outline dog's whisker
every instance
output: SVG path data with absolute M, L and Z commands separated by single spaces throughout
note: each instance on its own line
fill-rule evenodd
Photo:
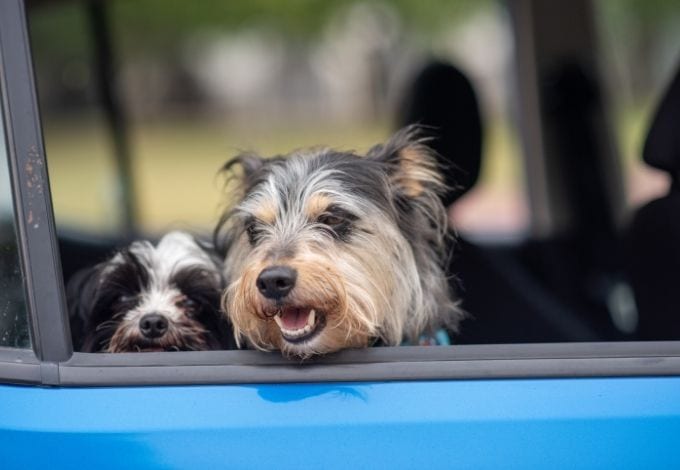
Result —
M 119 322 L 117 322 L 113 320 L 109 320 L 101 323 L 96 327 L 95 331 L 100 331 L 104 329 L 109 328 L 116 325 Z
M 117 320 L 124 316 L 129 312 L 125 311 L 122 311 L 117 313 L 112 316 L 112 320 Z

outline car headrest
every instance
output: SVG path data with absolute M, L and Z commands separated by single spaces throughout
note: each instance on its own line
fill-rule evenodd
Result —
M 476 94 L 470 82 L 461 71 L 452 65 L 440 62 L 430 62 L 416 76 L 404 99 L 398 121 L 400 127 L 410 124 L 423 124 L 425 134 L 433 139 L 428 143 L 441 157 L 445 175 L 445 182 L 450 189 L 442 198 L 445 205 L 449 205 L 474 186 L 479 176 L 482 156 L 482 123 Z
M 680 67 L 666 92 L 657 110 L 644 145 L 643 156 L 644 161 L 651 166 L 669 172 L 676 184 L 680 178 Z

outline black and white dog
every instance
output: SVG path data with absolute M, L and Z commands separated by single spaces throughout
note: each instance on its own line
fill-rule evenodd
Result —
M 242 155 L 226 165 L 227 170 L 242 169 L 235 177 L 240 184 L 233 198 L 233 207 L 226 212 L 216 231 L 216 238 L 225 255 L 225 275 L 227 283 L 223 304 L 232 322 L 238 340 L 262 350 L 280 350 L 284 355 L 303 358 L 347 348 L 366 347 L 378 341 L 388 345 L 397 345 L 406 340 L 417 343 L 421 335 L 433 333 L 443 326 L 455 331 L 463 315 L 450 291 L 443 268 L 447 223 L 446 212 L 439 196 L 444 187 L 433 153 L 419 136 L 417 127 L 410 127 L 399 132 L 384 144 L 373 147 L 365 156 L 323 148 L 296 151 L 287 156 L 267 159 L 254 155 Z
M 67 297 L 71 318 L 71 326 L 75 349 L 84 352 L 113 352 L 172 351 L 226 349 L 233 347 L 233 334 L 220 311 L 220 297 L 223 286 L 220 262 L 188 233 L 175 231 L 167 234 L 155 246 L 147 241 L 137 241 L 117 253 L 110 259 L 87 270 L 77 273 L 67 287 Z

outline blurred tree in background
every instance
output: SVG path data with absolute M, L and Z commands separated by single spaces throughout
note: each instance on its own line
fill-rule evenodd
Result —
M 631 101 L 638 102 L 648 97 L 650 90 L 663 86 L 680 60 L 680 2 L 673 0 L 599 0 L 594 2 L 599 14 L 600 28 L 610 35 L 611 47 L 619 62 L 618 66 L 626 69 L 617 71 L 620 76 L 623 71 Z
M 352 5 L 363 2 L 356 0 L 260 0 L 238 1 L 206 0 L 195 2 L 184 0 L 118 0 L 109 2 L 114 26 L 124 28 L 126 36 L 118 38 L 127 53 L 150 49 L 154 52 L 173 49 L 189 34 L 202 29 L 229 31 L 255 27 L 270 30 L 293 39 L 309 39 L 320 34 L 335 15 Z M 383 3 L 396 10 L 409 29 L 429 36 L 481 9 L 489 8 L 494 0 L 429 0 L 424 2 L 415 0 L 392 0 Z M 81 46 L 79 38 L 85 3 L 74 0 L 65 0 L 61 2 L 40 2 L 35 6 L 46 14 L 32 15 L 32 33 L 35 39 L 60 37 L 60 42 L 51 42 L 51 52 L 57 53 L 69 50 L 76 52 Z
M 321 36 L 335 17 L 352 6 L 364 2 L 357 0 L 260 0 L 238 1 L 204 0 L 197 2 L 182 0 L 113 0 L 108 2 L 112 26 L 120 53 L 126 56 L 154 55 L 172 57 L 187 39 L 198 31 L 229 32 L 256 28 L 279 36 L 289 42 L 312 41 Z M 616 53 L 631 76 L 629 87 L 636 97 L 653 83 L 658 84 L 658 75 L 667 72 L 669 62 L 678 60 L 678 24 L 680 16 L 680 3 L 676 0 L 594 0 L 601 29 L 613 32 L 619 42 Z M 89 57 L 89 42 L 84 40 L 86 2 L 74 0 L 33 2 L 29 0 L 29 6 L 34 5 L 31 17 L 32 40 L 40 44 L 38 60 L 55 63 Z M 403 28 L 411 34 L 430 40 L 458 25 L 470 16 L 503 3 L 492 0 L 390 0 L 368 3 L 385 6 L 396 13 Z

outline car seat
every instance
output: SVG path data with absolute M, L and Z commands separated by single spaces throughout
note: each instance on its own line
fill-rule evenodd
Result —
M 456 240 L 448 270 L 454 289 L 462 299 L 462 307 L 469 315 L 462 325 L 460 334 L 454 336 L 453 343 L 507 343 L 561 341 L 587 341 L 597 339 L 591 329 L 570 309 L 545 288 L 521 260 L 522 245 L 508 246 L 479 245 L 459 236 Z M 429 145 L 439 154 L 449 191 L 441 198 L 445 205 L 453 204 L 476 184 L 482 163 L 483 122 L 476 94 L 471 83 L 461 71 L 452 65 L 434 60 L 422 68 L 409 87 L 398 116 L 398 126 L 416 123 L 426 126 L 425 130 L 432 138 Z
M 670 174 L 671 186 L 667 195 L 652 201 L 639 209 L 633 217 L 627 236 L 627 270 L 634 291 L 639 312 L 639 338 L 643 340 L 676 340 L 680 338 L 680 260 L 680 67 L 656 112 L 644 145 L 643 159 L 646 164 Z

